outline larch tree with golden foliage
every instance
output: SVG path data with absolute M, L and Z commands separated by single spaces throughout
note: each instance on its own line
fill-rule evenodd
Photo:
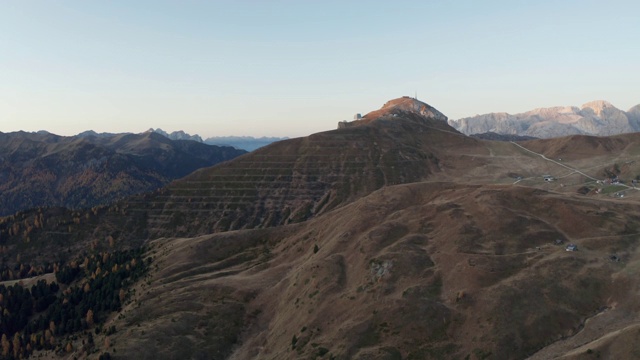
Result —
M 2 337 L 1 338 L 0 343 L 2 347 L 2 353 L 5 357 L 10 354 L 9 353 L 11 349 L 11 344 L 8 340 L 6 334 L 3 333 Z
M 17 332 L 16 332 L 13 339 L 13 347 L 14 357 L 19 358 L 19 355 L 21 351 L 21 341 L 20 334 Z
M 87 312 L 86 317 L 86 321 L 89 326 L 92 326 L 94 323 L 94 314 L 92 310 L 90 308 Z

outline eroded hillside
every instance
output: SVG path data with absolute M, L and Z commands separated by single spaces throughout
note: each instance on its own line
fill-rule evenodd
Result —
M 169 357 L 185 354 L 195 359 L 212 353 L 235 359 L 291 359 L 306 358 L 369 359 L 477 358 L 522 359 L 557 341 L 570 339 L 582 331 L 586 320 L 600 314 L 614 319 L 634 313 L 638 307 L 631 299 L 638 285 L 633 273 L 638 261 L 638 207 L 610 200 L 585 199 L 521 187 L 499 186 L 468 186 L 438 183 L 389 186 L 342 208 L 304 223 L 262 230 L 246 230 L 188 239 L 162 239 L 152 242 L 157 267 L 148 286 L 142 284 L 134 306 L 124 311 L 124 319 L 113 322 L 118 327 L 134 329 L 114 337 L 119 352 L 130 356 L 142 352 L 146 358 Z M 577 244 L 579 252 L 565 252 L 567 243 Z

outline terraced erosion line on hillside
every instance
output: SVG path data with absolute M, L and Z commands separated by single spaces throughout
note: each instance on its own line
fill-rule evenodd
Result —
M 232 162 L 220 165 L 213 170 L 202 170 L 167 187 L 165 191 L 148 198 L 139 198 L 129 203 L 134 205 L 131 211 L 142 214 L 149 220 L 151 236 L 170 236 L 174 234 L 166 230 L 167 224 L 184 229 L 180 236 L 192 234 L 242 228 L 263 227 L 298 222 L 349 202 L 384 185 L 418 181 L 439 170 L 438 157 L 429 144 L 441 142 L 442 135 L 433 136 L 426 128 L 442 131 L 425 120 L 409 118 L 388 123 L 381 130 L 374 126 L 363 125 L 342 130 L 315 134 L 305 139 L 293 139 L 271 145 Z M 420 131 L 406 132 L 409 125 L 419 127 Z M 445 131 L 461 138 L 467 137 L 454 131 Z

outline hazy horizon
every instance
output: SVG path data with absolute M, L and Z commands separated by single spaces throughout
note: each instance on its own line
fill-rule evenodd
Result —
M 313 3 L 295 1 L 137 2 L 32 2 L 5 2 L 0 17 L 0 45 L 4 50 L 0 60 L 0 132 L 44 130 L 61 135 L 73 135 L 88 130 L 99 132 L 142 132 L 152 127 L 171 132 L 180 130 L 206 138 L 215 136 L 296 137 L 336 128 L 337 122 L 379 108 L 386 100 L 414 93 L 452 119 L 492 112 L 518 113 L 542 107 L 579 105 L 594 100 L 606 100 L 624 111 L 640 103 L 635 87 L 639 80 L 640 51 L 635 44 L 640 32 L 634 18 L 640 9 L 640 3 L 628 1 L 597 2 L 593 1 L 538 2 L 534 3 L 499 1 L 420 2 L 416 1 L 352 3 L 332 1 Z

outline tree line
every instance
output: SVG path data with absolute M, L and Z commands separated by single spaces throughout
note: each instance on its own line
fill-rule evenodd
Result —
M 18 283 L 11 286 L 0 285 L 0 344 L 2 349 L 0 359 L 14 359 L 27 358 L 35 350 L 71 351 L 71 342 L 65 341 L 64 337 L 76 333 L 94 328 L 97 334 L 110 313 L 120 310 L 127 296 L 126 287 L 145 274 L 151 259 L 143 260 L 144 247 L 130 250 L 110 252 L 102 252 L 80 258 L 63 265 L 53 264 L 56 281 L 48 284 L 44 279 L 29 288 Z

